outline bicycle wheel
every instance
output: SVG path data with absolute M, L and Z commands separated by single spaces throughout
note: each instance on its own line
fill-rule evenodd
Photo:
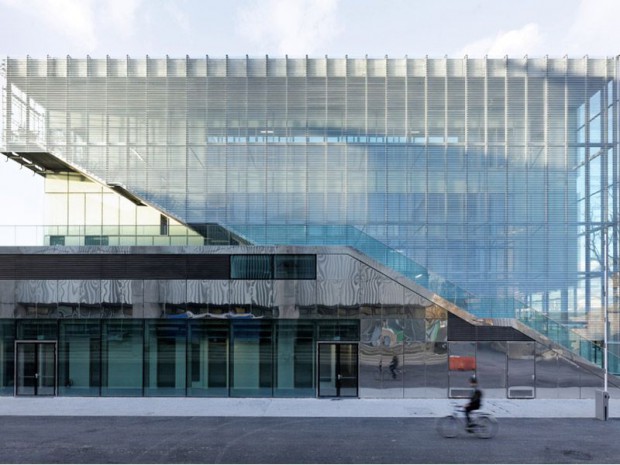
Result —
M 451 415 L 447 415 L 449 416 L 438 418 L 436 426 L 437 432 L 442 436 L 446 438 L 450 438 L 454 437 L 458 434 L 459 424 L 459 420 Z
M 497 420 L 493 417 L 489 415 L 484 415 L 476 419 L 476 425 L 474 429 L 475 434 L 478 438 L 487 439 L 493 438 L 497 434 L 499 426 Z

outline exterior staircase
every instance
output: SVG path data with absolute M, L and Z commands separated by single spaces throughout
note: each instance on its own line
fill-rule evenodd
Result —
M 275 245 L 330 246 L 351 246 L 380 263 L 392 269 L 477 318 L 501 325 L 512 326 L 542 341 L 554 343 L 570 353 L 601 368 L 603 363 L 601 342 L 588 339 L 564 322 L 554 320 L 541 310 L 511 297 L 481 297 L 473 294 L 431 271 L 362 231 L 352 226 L 288 225 L 265 226 L 261 225 L 225 225 L 224 227 L 253 245 L 271 246 Z M 616 354 L 608 353 L 608 371 L 612 374 L 620 375 L 620 359 Z

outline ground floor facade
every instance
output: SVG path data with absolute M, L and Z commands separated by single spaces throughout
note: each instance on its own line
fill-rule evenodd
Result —
M 470 376 L 476 375 L 488 398 L 590 398 L 604 383 L 599 369 L 567 358 L 558 350 L 504 323 L 477 321 L 408 280 L 348 248 L 235 247 L 161 248 L 39 248 L 0 249 L 0 396 L 121 396 L 429 398 L 468 397 Z
M 564 359 L 543 345 L 534 341 L 448 341 L 448 320 L 421 319 L 313 320 L 279 320 L 135 319 L 127 320 L 25 319 L 0 321 L 0 394 L 11 396 L 142 396 L 233 397 L 325 397 L 428 398 L 467 397 L 469 377 L 475 373 L 489 398 L 590 398 L 602 385 L 600 377 Z

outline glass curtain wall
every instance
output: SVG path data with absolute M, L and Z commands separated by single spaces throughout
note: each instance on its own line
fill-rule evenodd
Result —
M 617 271 L 617 148 L 617 59 L 438 59 L 274 58 L 240 59 L 215 58 L 55 58 L 41 59 L 6 59 L 6 150 L 46 151 L 59 155 L 107 183 L 118 183 L 187 224 L 258 225 L 350 225 L 480 297 L 514 297 L 568 325 L 602 318 L 602 248 L 610 252 L 612 277 Z M 57 218 L 87 222 L 90 214 L 121 225 L 124 220 L 104 202 L 101 212 L 85 207 L 86 191 L 69 202 L 69 211 L 58 205 Z M 492 307 L 497 314 L 513 312 L 512 305 Z M 105 236 L 100 227 L 92 237 Z M 587 334 L 598 338 L 596 328 Z M 158 217 L 148 221 L 158 226 Z

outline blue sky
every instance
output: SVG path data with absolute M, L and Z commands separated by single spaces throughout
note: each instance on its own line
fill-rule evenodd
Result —
M 260 56 L 318 56 L 421 57 L 463 57 L 544 56 L 595 57 L 614 56 L 620 53 L 620 28 L 616 25 L 620 14 L 620 0 L 219 0 L 0 0 L 0 55 L 41 57 L 50 56 L 96 57 L 151 56 Z M 0 201 L 3 206 L 0 224 L 43 224 L 42 182 L 27 170 L 20 170 L 12 163 L 4 163 L 0 159 Z

